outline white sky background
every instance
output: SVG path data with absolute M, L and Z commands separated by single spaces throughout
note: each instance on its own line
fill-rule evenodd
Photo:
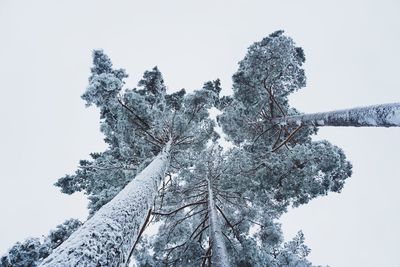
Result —
M 340 108 L 400 101 L 399 63 L 400 59 L 400 2 L 396 1 L 191 1 L 54 1 L 34 1 L 0 0 L 0 158 L 0 256 L 15 242 L 23 240 L 27 237 L 45 234 L 56 225 L 71 217 L 84 219 L 86 215 L 86 201 L 79 195 L 69 196 L 61 194 L 52 184 L 65 173 L 73 173 L 79 160 L 88 158 L 90 152 L 103 151 L 105 147 L 99 130 L 98 113 L 94 108 L 86 109 L 80 96 L 85 90 L 90 69 L 92 49 L 103 48 L 116 66 L 125 68 L 130 75 L 127 86 L 134 87 L 144 71 L 158 65 L 170 90 L 200 88 L 205 81 L 220 77 L 226 95 L 230 93 L 231 77 L 249 45 L 276 30 L 284 29 L 306 53 L 307 87 L 292 97 L 292 105 L 305 112 L 325 111 Z M 338 267 L 359 266 L 399 267 L 398 259 L 400 232 L 399 155 L 400 147 L 400 129 L 334 128 L 322 128 L 318 138 L 325 138 L 344 149 L 354 166 L 354 173 L 341 194 L 331 194 L 292 211 L 282 219 L 286 238 L 293 237 L 297 230 L 303 229 L 307 244 L 313 249 L 310 258 L 314 264 L 327 264 Z

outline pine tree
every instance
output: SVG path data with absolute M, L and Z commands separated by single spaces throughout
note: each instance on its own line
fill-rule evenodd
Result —
M 156 68 L 145 73 L 137 88 L 122 90 L 124 83 L 123 79 L 127 77 L 124 70 L 113 69 L 110 59 L 101 51 L 94 51 L 94 65 L 87 90 L 82 97 L 89 105 L 95 104 L 100 110 L 101 118 L 101 129 L 105 136 L 105 140 L 110 146 L 104 153 L 92 154 L 92 161 L 81 161 L 80 167 L 74 175 L 66 175 L 55 184 L 61 187 L 63 192 L 68 193 L 83 191 L 89 195 L 92 217 L 44 261 L 42 266 L 67 265 L 85 265 L 118 266 L 127 262 L 147 215 L 151 209 L 159 186 L 174 158 L 179 156 L 180 151 L 187 149 L 202 149 L 208 140 L 215 134 L 213 130 L 214 124 L 208 117 L 208 110 L 218 98 L 219 91 L 213 88 L 203 88 L 187 95 L 183 90 L 167 96 L 161 72 Z
M 154 256 L 154 261 L 160 264 L 173 265 L 179 264 L 180 265 L 190 266 L 203 264 L 207 261 L 212 262 L 216 266 L 229 266 L 229 261 L 222 230 L 222 219 L 219 215 L 218 206 L 216 203 L 218 196 L 222 193 L 219 191 L 215 191 L 217 187 L 222 190 L 219 186 L 223 161 L 220 148 L 216 149 L 211 148 L 196 155 L 190 155 L 187 160 L 192 162 L 190 169 L 182 169 L 176 177 L 170 179 L 166 185 L 162 188 L 161 200 L 159 202 L 159 209 L 152 214 L 157 216 L 166 217 L 166 223 L 163 228 L 156 243 L 157 250 Z M 180 257 L 181 252 L 190 257 Z
M 256 262 L 234 262 L 242 266 L 290 266 L 295 265 L 312 266 L 305 258 L 310 250 L 303 245 L 304 239 L 302 232 L 292 241 L 282 245 L 282 235 L 275 221 L 285 212 L 290 205 L 295 207 L 307 203 L 313 198 L 325 195 L 331 191 L 340 193 L 346 179 L 351 176 L 351 165 L 347 160 L 342 150 L 326 141 L 312 141 L 311 136 L 317 132 L 316 126 L 330 125 L 335 126 L 396 126 L 398 104 L 376 106 L 369 108 L 341 111 L 332 114 L 299 115 L 297 110 L 289 106 L 287 96 L 305 86 L 305 76 L 302 66 L 305 60 L 303 50 L 295 46 L 293 41 L 278 31 L 251 46 L 245 58 L 240 62 L 238 71 L 234 76 L 234 97 L 222 97 L 216 104 L 224 112 L 218 117 L 219 123 L 230 140 L 240 147 L 230 152 L 230 160 L 225 159 L 230 168 L 219 167 L 225 174 L 230 173 L 229 183 L 251 204 L 251 212 L 242 215 L 242 220 L 247 220 L 246 224 L 242 222 L 235 224 L 239 229 L 232 229 L 241 245 L 241 261 L 246 253 Z M 173 213 L 173 220 L 167 218 L 166 225 L 161 227 L 154 246 L 156 253 L 152 256 L 141 256 L 138 261 L 144 266 L 150 262 L 154 263 L 162 261 L 162 256 L 168 258 L 170 254 L 164 255 L 163 251 L 169 251 L 184 247 L 183 251 L 173 256 L 175 265 L 178 261 L 180 266 L 196 266 L 196 259 L 210 258 L 208 250 L 202 248 L 203 240 L 198 240 L 197 247 L 193 239 L 197 231 L 206 229 L 211 223 L 205 224 L 201 227 L 195 226 L 202 222 L 195 209 L 183 212 L 180 217 Z M 185 204 L 185 198 L 192 198 L 189 188 L 183 189 L 169 188 L 173 195 L 170 209 L 181 211 Z M 163 237 L 172 235 L 171 229 L 178 232 L 177 238 L 189 236 L 183 244 Z M 191 185 L 196 179 L 182 176 L 179 181 L 185 186 Z M 252 238 L 249 234 L 249 228 L 259 226 L 257 235 Z M 206 182 L 210 174 L 204 171 L 196 173 Z M 204 198 L 191 203 L 200 206 L 208 203 Z M 203 189 L 203 194 L 210 196 L 211 191 Z M 228 217 L 224 215 L 228 226 L 232 225 Z M 190 192 L 180 197 L 176 202 L 180 192 Z M 211 214 L 208 210 L 200 215 L 207 216 Z M 228 214 L 240 214 L 231 209 Z M 230 259 L 235 258 L 235 254 L 230 254 Z M 210 255 L 220 255 L 216 251 Z M 216 263 L 226 265 L 221 260 Z M 205 164 L 199 161 L 197 165 Z M 188 187 L 197 192 L 194 187 Z M 171 212 L 164 214 L 171 216 Z M 262 243 L 261 248 L 256 245 Z M 174 208 L 173 203 L 179 206 Z
M 325 194 L 330 191 L 340 192 L 344 184 L 345 179 L 351 175 L 351 165 L 346 159 L 342 150 L 326 141 L 312 141 L 311 136 L 317 132 L 317 128 L 313 125 L 300 127 L 296 125 L 275 122 L 275 118 L 289 113 L 298 113 L 295 109 L 290 107 L 287 98 L 289 94 L 300 89 L 305 86 L 305 75 L 302 66 L 305 60 L 303 50 L 295 46 L 291 38 L 284 36 L 282 31 L 278 31 L 251 46 L 246 56 L 239 64 L 239 70 L 234 74 L 233 97 L 220 102 L 223 113 L 218 117 L 219 123 L 230 140 L 243 148 L 244 153 L 249 159 L 245 172 L 253 176 L 254 182 L 258 183 L 255 193 L 259 192 L 259 197 L 262 203 L 274 201 L 282 204 L 282 209 L 291 204 L 295 206 L 306 203 L 313 198 Z M 265 189 L 273 195 L 266 196 L 262 194 Z
M 10 248 L 8 252 L 0 258 L 0 267 L 23 267 L 32 266 L 30 267 L 38 266 L 43 259 L 47 257 L 50 253 L 69 237 L 74 231 L 82 225 L 81 221 L 74 219 L 70 219 L 61 224 L 55 227 L 57 228 L 51 231 L 46 237 L 42 238 L 27 238 L 23 243 L 18 242 Z
M 300 263 L 304 266 L 312 266 L 306 258 L 310 251 L 304 244 L 304 238 L 301 233 L 293 240 L 287 243 L 283 243 L 283 235 L 277 220 L 282 213 L 282 206 L 275 203 L 259 204 L 256 186 L 252 186 L 253 176 L 243 174 L 243 167 L 248 163 L 241 156 L 243 150 L 236 148 L 224 153 L 220 147 L 213 147 L 195 156 L 187 157 L 193 162 L 193 166 L 180 172 L 177 176 L 171 177 L 162 189 L 159 200 L 156 204 L 155 219 L 158 223 L 162 222 L 158 233 L 141 244 L 136 258 L 138 266 L 292 266 Z

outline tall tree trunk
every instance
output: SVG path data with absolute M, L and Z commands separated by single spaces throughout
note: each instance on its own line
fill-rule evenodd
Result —
M 299 125 L 332 126 L 375 127 L 400 127 L 400 103 L 393 103 L 391 104 L 386 104 L 371 106 L 326 112 L 289 116 L 272 119 L 272 123 L 283 123 L 292 125 L 295 124 Z
M 161 181 L 164 177 L 169 164 L 171 141 L 169 141 L 164 148 L 145 169 L 141 172 L 119 193 L 108 203 L 101 208 L 75 232 L 46 258 L 40 266 L 108 266 L 123 266 L 126 262 L 132 247 L 138 237 L 139 232 L 145 220 L 147 214 L 154 202 Z
M 212 265 L 218 267 L 226 267 L 230 266 L 225 245 L 223 234 L 221 229 L 221 225 L 218 219 L 216 208 L 213 195 L 211 180 L 207 177 L 208 202 L 208 206 L 209 224 L 210 225 L 209 232 L 212 247 L 211 260 Z

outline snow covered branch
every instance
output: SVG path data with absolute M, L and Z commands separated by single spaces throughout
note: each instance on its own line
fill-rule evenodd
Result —
M 342 126 L 365 127 L 400 127 L 400 103 L 393 103 L 391 104 L 385 104 L 370 106 L 327 112 L 289 116 L 272 119 L 272 123 L 295 125 L 332 126 Z

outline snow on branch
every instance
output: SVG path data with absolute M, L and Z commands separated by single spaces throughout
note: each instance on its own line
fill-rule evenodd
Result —
M 282 125 L 288 124 L 289 125 L 327 126 L 341 126 L 364 127 L 400 127 L 400 103 L 392 103 L 390 104 L 385 104 L 370 106 L 326 112 L 307 114 L 288 116 L 276 118 L 272 119 L 272 123 L 278 123 Z

